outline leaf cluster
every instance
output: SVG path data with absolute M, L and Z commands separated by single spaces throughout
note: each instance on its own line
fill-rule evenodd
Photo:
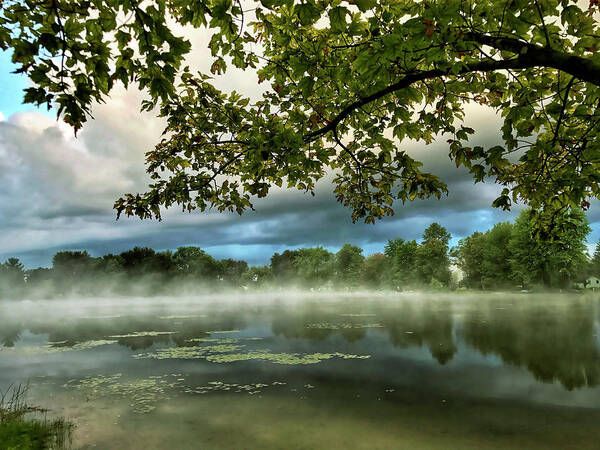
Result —
M 147 154 L 147 168 L 153 180 L 147 193 L 126 195 L 114 204 L 118 214 L 161 218 L 161 208 L 176 204 L 187 210 L 213 208 L 241 213 L 252 206 L 252 199 L 266 196 L 274 186 L 287 186 L 313 193 L 316 181 L 331 176 L 336 198 L 352 210 L 352 217 L 370 222 L 394 213 L 393 202 L 443 196 L 448 188 L 436 175 L 421 170 L 422 164 L 407 154 L 410 144 L 446 139 L 451 160 L 472 172 L 475 183 L 491 180 L 505 187 L 492 206 L 509 209 L 516 201 L 559 213 L 564 207 L 589 207 L 589 199 L 600 195 L 599 136 L 600 76 L 598 4 L 590 1 L 588 9 L 576 0 L 447 0 L 443 2 L 398 0 L 264 0 L 252 2 L 253 8 L 234 0 L 7 0 L 0 9 L 0 48 L 11 49 L 18 72 L 26 73 L 34 84 L 25 93 L 25 102 L 57 106 L 58 115 L 78 130 L 90 115 L 92 103 L 104 101 L 117 82 L 134 85 L 150 94 L 141 107 L 150 111 L 157 105 L 168 123 L 163 140 Z M 496 111 L 503 119 L 501 144 L 489 147 L 469 143 L 476 129 L 466 124 L 466 105 L 480 104 Z M 257 73 L 259 83 L 268 83 L 268 90 L 257 103 L 238 93 L 225 94 L 215 88 L 211 76 L 226 74 L 229 66 Z M 209 30 L 212 74 L 192 74 L 183 61 L 192 50 L 190 43 L 175 32 L 172 24 Z

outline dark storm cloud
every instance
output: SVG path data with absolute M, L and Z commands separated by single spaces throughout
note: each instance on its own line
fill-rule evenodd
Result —
M 289 247 L 322 245 L 333 250 L 348 242 L 362 246 L 366 253 L 381 251 L 387 240 L 395 238 L 419 239 L 425 227 L 434 221 L 441 223 L 458 239 L 478 230 L 484 231 L 499 221 L 512 220 L 519 210 L 508 213 L 490 207 L 500 190 L 493 182 L 474 184 L 470 174 L 463 168 L 457 169 L 449 159 L 445 136 L 428 146 L 408 142 L 401 148 L 424 163 L 423 169 L 437 175 L 448 184 L 449 195 L 441 198 L 395 204 L 395 215 L 372 225 L 352 223 L 350 210 L 337 203 L 332 192 L 333 186 L 326 180 L 318 184 L 315 197 L 293 190 L 275 189 L 267 198 L 255 202 L 256 211 L 250 211 L 242 216 L 212 212 L 186 214 L 175 209 L 167 212 L 162 222 L 125 218 L 116 222 L 112 204 L 122 193 L 143 191 L 148 180 L 144 170 L 144 153 L 159 139 L 163 123 L 151 115 L 139 116 L 137 94 L 122 93 L 95 112 L 95 120 L 86 125 L 77 139 L 54 121 L 37 113 L 20 114 L 0 124 L 0 259 L 15 256 L 22 258 L 28 266 L 48 265 L 57 250 L 87 249 L 95 256 L 123 251 L 136 245 L 164 250 L 186 245 L 198 245 L 216 256 L 243 258 L 254 264 L 266 263 L 273 252 Z M 480 110 L 469 124 L 479 131 L 472 139 L 473 145 L 493 145 L 497 143 L 498 118 Z M 591 220 L 600 221 L 599 209 L 593 208 Z
M 72 130 L 48 116 L 33 112 L 14 115 L 4 122 L 0 112 L 0 261 L 12 255 L 22 258 L 28 266 L 48 265 L 55 251 L 66 249 L 87 249 L 96 256 L 112 252 L 117 253 L 137 245 L 164 250 L 186 245 L 199 245 L 218 257 L 233 256 L 257 264 L 266 262 L 272 253 L 288 247 L 322 245 L 334 250 L 346 242 L 362 245 L 366 253 L 381 251 L 387 240 L 395 238 L 419 239 L 424 228 L 434 221 L 441 223 L 457 238 L 488 229 L 496 222 L 514 219 L 520 208 L 506 213 L 490 207 L 500 190 L 493 182 L 474 185 L 470 174 L 463 168 L 457 169 L 448 159 L 447 136 L 440 136 L 434 144 L 427 146 L 406 141 L 400 148 L 424 163 L 423 170 L 434 173 L 447 183 L 450 193 L 442 198 L 394 204 L 395 214 L 372 225 L 351 222 L 351 211 L 336 202 L 332 193 L 333 187 L 325 181 L 319 184 L 315 198 L 294 190 L 275 189 L 268 198 L 255 202 L 256 211 L 250 211 L 242 216 L 212 212 L 187 214 L 176 210 L 168 210 L 162 222 L 124 218 L 116 222 L 112 204 L 123 193 L 144 191 L 148 180 L 144 167 L 144 155 L 160 138 L 165 123 L 152 113 L 140 113 L 141 93 L 115 89 L 108 103 L 94 107 L 94 120 L 90 120 L 75 140 Z M 465 124 L 478 131 L 470 140 L 472 145 L 492 146 L 498 144 L 501 119 L 488 109 L 467 106 Z M 234 90 L 257 99 L 269 83 L 258 84 L 257 74 L 231 69 L 223 76 L 214 78 L 215 85 L 227 92 Z M 186 62 L 193 69 L 207 73 L 212 63 L 207 46 L 212 36 L 204 32 L 180 30 L 200 50 L 191 54 Z M 594 243 L 600 236 L 600 202 L 593 202 L 588 215 L 594 229 L 589 240 Z

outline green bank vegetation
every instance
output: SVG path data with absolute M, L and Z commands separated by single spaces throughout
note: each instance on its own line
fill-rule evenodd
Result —
M 554 215 L 552 228 L 541 233 L 538 226 L 540 213 L 530 209 L 523 211 L 514 223 L 503 222 L 484 232 L 477 232 L 459 241 L 457 246 L 449 247 L 451 236 L 443 226 L 433 223 L 424 230 L 420 242 L 399 238 L 388 241 L 383 252 L 365 256 L 361 248 L 347 243 L 335 254 L 322 247 L 291 249 L 272 255 L 269 266 L 251 267 L 244 260 L 216 259 L 198 247 L 181 247 L 174 251 L 158 252 L 150 248 L 136 247 L 117 255 L 109 254 L 95 258 L 86 251 L 64 251 L 55 253 L 51 268 L 25 269 L 18 259 L 11 258 L 0 266 L 0 293 L 5 299 L 43 296 L 58 297 L 70 295 L 158 295 L 231 289 L 295 287 L 313 289 L 388 289 L 395 290 L 432 289 L 528 289 L 538 287 L 557 289 L 569 288 L 590 276 L 600 274 L 600 246 L 590 258 L 585 243 L 590 230 L 585 213 L 578 207 Z
M 7 450 L 28 450 L 65 449 L 70 445 L 71 433 L 74 425 L 63 419 L 48 420 L 45 416 L 48 411 L 44 409 L 27 405 L 25 398 L 27 391 L 27 386 L 20 385 L 10 387 L 4 392 L 0 392 L 0 449 Z M 35 418 L 40 415 L 44 418 Z

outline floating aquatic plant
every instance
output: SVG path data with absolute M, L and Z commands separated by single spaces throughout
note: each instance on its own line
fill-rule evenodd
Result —
M 371 355 L 359 355 L 345 354 L 337 352 L 333 353 L 315 353 L 309 354 L 287 353 L 272 353 L 268 350 L 258 350 L 245 353 L 213 354 L 206 356 L 206 360 L 217 363 L 228 363 L 242 361 L 257 360 L 268 361 L 276 364 L 297 365 L 315 364 L 325 360 L 334 358 L 349 359 L 368 359 Z
M 275 382 L 270 385 L 262 383 L 239 384 L 237 383 L 226 383 L 219 381 L 211 381 L 205 386 L 201 386 L 193 388 L 187 388 L 183 391 L 190 394 L 208 394 L 214 392 L 224 391 L 224 392 L 247 393 L 251 395 L 261 393 L 263 389 L 271 386 L 284 385 L 287 383 L 279 382 Z
M 118 338 L 116 339 L 124 338 L 147 337 L 153 337 L 165 335 L 170 335 L 178 333 L 178 331 L 144 331 L 140 332 L 136 332 L 128 334 L 122 335 L 118 335 L 108 336 L 111 338 Z
M 208 355 L 214 353 L 223 353 L 236 351 L 242 348 L 244 345 L 227 344 L 219 344 L 203 346 L 189 347 L 178 347 L 160 348 L 153 352 L 137 354 L 132 357 L 136 359 L 204 359 Z
M 335 330 L 344 329 L 367 328 L 381 328 L 385 325 L 378 323 L 369 323 L 365 324 L 355 323 L 338 323 L 322 322 L 318 322 L 320 323 L 307 324 L 305 328 L 314 329 L 318 329 Z
M 115 340 L 104 339 L 102 340 L 94 340 L 78 343 L 69 348 L 72 350 L 84 350 L 98 347 L 106 345 L 112 345 L 118 342 Z M 57 347 L 60 349 L 67 349 L 70 347 Z
M 376 314 L 370 313 L 350 313 L 346 314 L 339 314 L 339 316 L 348 317 L 369 317 L 376 316 Z
M 102 340 L 93 340 L 77 343 L 70 346 L 64 344 L 66 342 L 54 342 L 46 345 L 17 347 L 4 347 L 0 346 L 0 352 L 12 354 L 25 355 L 39 355 L 59 353 L 71 351 L 75 351 L 86 350 L 98 347 L 117 343 L 117 340 L 110 340 L 104 339 Z
M 250 383 L 246 384 L 230 383 L 219 381 L 211 381 L 204 385 L 193 387 L 183 385 L 184 378 L 178 378 L 183 374 L 171 374 L 150 376 L 146 378 L 131 380 L 124 379 L 121 373 L 110 375 L 102 375 L 70 380 L 62 387 L 76 389 L 86 396 L 89 401 L 113 396 L 128 399 L 133 412 L 140 414 L 148 413 L 156 409 L 156 404 L 163 399 L 168 399 L 167 390 L 182 392 L 186 394 L 206 394 L 218 392 L 246 393 L 252 395 L 260 393 L 266 388 L 287 385 L 281 381 L 274 381 L 270 384 L 264 383 Z
M 228 363 L 242 361 L 257 360 L 268 361 L 278 364 L 300 365 L 305 364 L 315 364 L 325 360 L 334 358 L 351 359 L 367 359 L 371 355 L 357 355 L 338 353 L 314 353 L 310 354 L 288 353 L 272 353 L 269 349 L 259 350 L 254 350 L 242 353 L 236 352 L 246 345 L 239 344 L 240 341 L 258 339 L 262 338 L 217 339 L 213 338 L 194 338 L 187 341 L 203 344 L 210 344 L 188 347 L 178 347 L 160 348 L 153 352 L 136 354 L 132 358 L 139 359 L 202 359 L 216 363 Z
M 135 413 L 141 414 L 151 412 L 156 408 L 155 404 L 162 398 L 165 398 L 165 390 L 174 388 L 180 385 L 181 381 L 172 381 L 168 379 L 174 375 L 155 376 L 146 378 L 127 381 L 122 379 L 122 374 L 117 374 L 104 376 L 102 375 L 75 380 L 71 380 L 63 386 L 68 388 L 73 387 L 85 394 L 88 399 L 92 400 L 111 396 L 115 396 L 129 399 L 131 401 L 130 406 Z
M 217 342 L 225 344 L 226 343 L 234 343 L 238 341 L 239 339 L 216 338 L 215 338 L 190 338 L 192 339 L 187 339 L 186 342 L 207 343 L 212 343 Z
M 245 337 L 243 338 L 195 338 L 187 339 L 186 342 L 207 343 L 212 343 L 216 342 L 223 343 L 236 343 L 240 341 L 253 341 L 262 340 L 262 337 Z
M 158 319 L 165 320 L 187 319 L 196 318 L 206 318 L 207 316 L 208 315 L 204 315 L 200 314 L 201 315 L 176 315 L 162 316 L 158 316 Z

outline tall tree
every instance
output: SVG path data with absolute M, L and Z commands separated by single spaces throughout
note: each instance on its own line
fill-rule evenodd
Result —
M 590 228 L 585 214 L 579 207 L 564 211 L 558 215 L 553 214 L 552 220 L 553 226 L 550 233 L 539 234 L 538 229 L 540 221 L 540 217 L 548 213 L 543 211 L 524 210 L 516 221 L 513 234 L 509 246 L 512 256 L 511 262 L 512 276 L 515 281 L 525 286 L 539 284 L 549 287 L 566 287 L 569 282 L 584 273 L 587 262 L 585 241 Z
M 190 246 L 188 247 L 180 247 L 174 252 L 172 257 L 177 273 L 191 280 L 200 281 L 215 281 L 222 274 L 222 268 L 217 260 L 203 250 L 197 247 Z
M 18 258 L 11 257 L 4 263 L 0 264 L 0 297 L 18 297 L 22 294 L 25 283 L 25 273 L 24 266 Z
M 502 287 L 506 287 L 511 284 L 511 267 L 510 263 L 512 255 L 509 248 L 509 242 L 512 237 L 513 225 L 507 222 L 496 224 L 493 228 L 484 233 L 476 232 L 470 236 L 460 240 L 456 253 L 456 263 L 464 274 L 462 283 L 469 287 L 479 289 L 486 289 Z
M 39 267 L 35 269 L 26 270 L 26 289 L 27 295 L 32 297 L 40 295 L 46 298 L 52 297 L 56 291 L 56 282 L 55 284 L 53 269 Z
M 60 292 L 64 293 L 82 286 L 85 282 L 90 280 L 91 276 L 91 269 L 94 263 L 93 259 L 86 250 L 81 251 L 64 251 L 58 252 L 53 256 L 52 263 L 52 275 L 56 286 Z
M 48 268 L 38 267 L 37 269 L 31 269 L 26 271 L 27 283 L 29 285 L 38 285 L 42 283 L 47 283 L 51 282 L 53 274 L 52 269 Z
M 221 276 L 223 280 L 231 284 L 236 284 L 240 282 L 242 276 L 248 269 L 248 265 L 246 261 L 241 261 L 228 258 L 219 261 Z
M 510 285 L 511 264 L 510 266 L 511 254 L 509 244 L 513 234 L 513 224 L 507 222 L 503 222 L 497 224 L 490 230 L 485 233 L 484 249 L 484 259 L 482 264 L 483 276 L 483 286 L 487 288 L 498 288 Z
M 299 250 L 286 250 L 281 254 L 277 253 L 273 254 L 270 261 L 270 265 L 273 275 L 280 280 L 291 280 L 296 277 L 297 273 L 296 267 L 294 264 L 295 259 L 299 254 Z
M 384 247 L 384 252 L 385 256 L 391 259 L 393 259 L 398 250 L 402 247 L 405 241 L 401 238 L 397 238 L 392 240 L 388 240 L 387 244 Z
M 415 240 L 409 241 L 405 241 L 402 239 L 389 240 L 385 248 L 385 255 L 390 259 L 392 271 L 391 278 L 391 282 L 394 287 L 403 289 L 412 286 L 416 280 L 415 264 L 418 245 Z
M 436 223 L 432 223 L 423 233 L 423 241 L 418 247 L 415 256 L 415 260 L 416 274 L 419 281 L 424 284 L 430 284 L 434 279 L 444 284 L 448 285 L 451 278 L 450 265 L 450 261 L 448 253 L 448 243 L 451 237 L 445 228 Z
M 114 275 L 122 272 L 125 261 L 120 255 L 107 254 L 97 259 L 96 264 L 96 270 L 106 275 Z
M 456 264 L 463 273 L 463 278 L 462 283 L 468 287 L 478 289 L 484 288 L 484 271 L 483 266 L 485 259 L 485 247 L 486 235 L 480 232 L 474 232 L 471 236 L 461 239 L 458 244 L 458 248 L 456 254 Z
M 450 265 L 450 261 L 447 253 L 448 249 L 440 240 L 432 240 L 418 246 L 416 253 L 416 277 L 421 283 L 427 285 L 431 284 L 434 279 L 445 285 L 449 284 L 451 278 Z
M 250 18 L 240 2 L 226 1 L 166 0 L 158 2 L 109 2 L 105 0 L 36 2 L 27 0 L 4 2 L 0 11 L 0 48 L 12 50 L 17 72 L 28 74 L 32 85 L 26 89 L 24 101 L 39 105 L 55 105 L 59 115 L 77 130 L 88 119 L 93 102 L 105 101 L 116 84 L 134 84 L 148 94 L 141 107 L 150 111 L 157 105 L 168 125 L 163 140 L 146 156 L 152 183 L 147 194 L 129 194 L 115 202 L 117 212 L 145 217 L 160 216 L 160 206 L 244 211 L 255 197 L 264 197 L 273 186 L 285 185 L 312 192 L 317 181 L 333 171 L 336 198 L 352 209 L 353 218 L 371 221 L 393 212 L 393 202 L 444 194 L 448 188 L 436 175 L 421 171 L 420 164 L 403 150 L 404 138 L 427 142 L 444 133 L 454 163 L 468 167 L 477 183 L 489 178 L 505 187 L 492 205 L 506 209 L 518 198 L 536 208 L 557 209 L 565 205 L 589 207 L 588 198 L 600 195 L 597 152 L 600 126 L 600 87 L 599 2 L 577 0 L 383 1 L 363 0 L 263 0 L 254 3 Z M 211 73 L 224 74 L 230 67 L 257 72 L 257 82 L 269 86 L 258 102 L 238 93 L 225 94 L 215 87 L 208 73 L 195 74 L 185 66 L 185 56 L 196 50 L 181 34 L 180 27 L 210 28 Z M 491 108 L 503 117 L 502 144 L 488 148 L 466 142 L 474 130 L 466 124 L 465 104 L 475 103 Z M 519 159 L 508 159 L 517 149 L 523 154 Z
M 363 263 L 365 258 L 362 254 L 363 250 L 359 247 L 347 243 L 335 254 L 335 280 L 337 284 L 343 287 L 357 287 L 361 281 L 361 275 Z
M 119 255 L 122 261 L 123 268 L 127 271 L 129 275 L 143 275 L 147 273 L 152 272 L 152 268 L 156 252 L 154 249 L 147 247 L 141 247 L 137 246 L 132 249 L 123 252 Z
M 434 222 L 425 230 L 422 237 L 423 239 L 423 243 L 427 243 L 433 240 L 437 240 L 447 246 L 451 237 L 450 233 L 442 226 L 436 222 Z
M 367 287 L 374 289 L 385 288 L 389 281 L 387 277 L 388 273 L 388 269 L 391 265 L 389 260 L 384 253 L 376 253 L 366 258 L 363 265 L 363 273 L 362 271 L 363 284 Z
M 294 264 L 296 268 L 299 278 L 307 285 L 313 287 L 321 286 L 332 278 L 334 267 L 334 255 L 322 247 L 315 247 L 313 248 L 305 248 L 299 249 L 297 255 L 294 260 Z

